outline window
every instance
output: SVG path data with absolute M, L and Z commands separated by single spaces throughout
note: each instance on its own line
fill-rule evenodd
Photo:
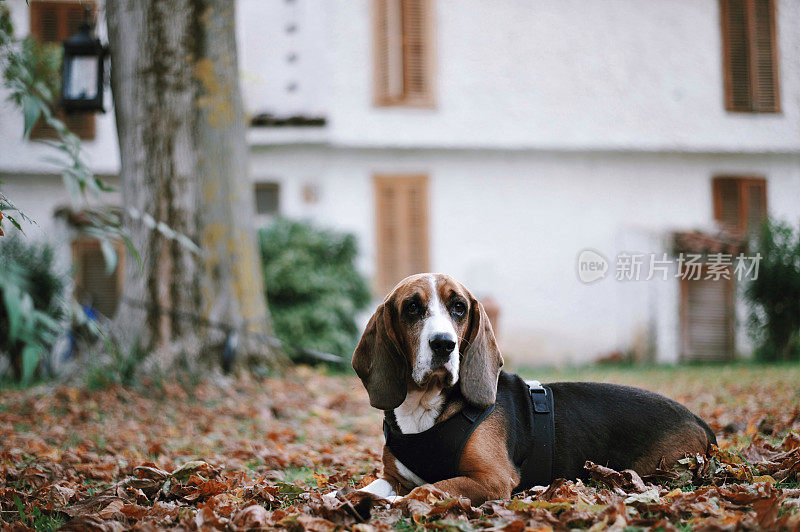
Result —
M 85 112 L 80 112 L 66 113 L 60 109 L 55 109 L 55 116 L 63 122 L 69 130 L 80 138 L 86 140 L 91 140 L 95 138 L 95 125 L 94 114 Z M 34 125 L 30 133 L 30 139 L 52 139 L 59 138 L 56 130 L 43 121 L 39 120 Z
M 61 43 L 78 32 L 81 24 L 86 17 L 88 9 L 90 14 L 95 11 L 94 2 L 44 0 L 30 0 L 30 15 L 31 35 L 41 42 Z
M 773 0 L 721 0 L 721 12 L 726 110 L 744 112 L 780 112 L 775 8 Z
M 378 176 L 374 177 L 375 191 L 376 225 L 376 268 L 376 287 L 382 293 L 387 293 L 402 278 L 415 273 L 425 272 L 429 270 L 428 230 L 428 189 L 427 176 Z
M 107 271 L 106 264 L 98 241 L 93 239 L 77 239 L 72 245 L 75 280 L 75 297 L 81 304 L 90 306 L 108 318 L 114 317 L 117 309 L 122 288 L 125 255 L 123 245 L 118 245 L 116 250 L 119 258 L 116 269 L 110 275 Z
M 374 18 L 374 52 L 375 104 L 381 106 L 405 106 L 432 107 L 434 103 L 433 88 L 433 0 L 373 0 Z
M 86 17 L 88 9 L 90 15 L 96 11 L 94 2 L 76 1 L 30 0 L 30 35 L 41 43 L 56 43 L 60 44 L 79 31 L 80 25 Z M 93 113 L 66 113 L 59 109 L 54 110 L 56 117 L 63 121 L 68 129 L 84 140 L 90 140 L 95 138 L 95 118 Z M 55 130 L 40 120 L 33 127 L 30 134 L 31 139 L 56 138 L 57 134 Z
M 724 230 L 738 236 L 743 236 L 758 230 L 767 213 L 766 196 L 766 179 L 758 177 L 726 177 L 717 177 L 712 181 L 714 218 Z
M 275 215 L 279 213 L 279 184 L 272 182 L 264 182 L 255 184 L 255 191 L 256 213 L 260 215 Z

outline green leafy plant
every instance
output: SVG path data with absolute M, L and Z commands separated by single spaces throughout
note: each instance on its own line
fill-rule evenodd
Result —
M 750 307 L 749 323 L 751 334 L 756 342 L 756 358 L 766 361 L 789 360 L 800 360 L 800 224 L 796 230 L 784 222 L 768 221 L 763 225 L 753 251 L 761 255 L 757 279 L 750 281 L 745 290 L 745 295 Z
M 0 13 L 0 43 L 3 47 L 4 66 L 3 79 L 6 88 L 10 91 L 9 100 L 22 109 L 25 120 L 24 137 L 28 136 L 33 126 L 43 113 L 52 117 L 51 106 L 59 92 L 62 49 L 60 45 L 55 43 L 41 43 L 29 37 L 15 44 L 8 12 Z
M 356 321 L 356 314 L 365 307 L 370 298 L 367 282 L 354 266 L 357 253 L 356 239 L 353 235 L 318 229 L 307 223 L 280 219 L 259 232 L 260 247 L 267 290 L 266 294 L 276 334 L 285 344 L 290 356 L 296 356 L 298 351 L 291 346 L 297 346 L 348 357 L 357 343 L 358 327 Z
M 17 230 L 22 231 L 22 227 L 17 217 L 28 223 L 36 223 L 29 218 L 20 210 L 0 191 L 0 237 L 6 236 L 2 227 L 4 219 L 7 219 Z M 0 185 L 2 185 L 2 181 L 0 181 Z M 16 213 L 13 215 L 10 213 Z
M 31 242 L 15 235 L 4 239 L 0 245 L 0 350 L 8 355 L 15 378 L 26 385 L 33 376 L 38 364 L 48 352 L 56 338 L 64 329 L 63 322 L 70 311 L 65 299 L 68 275 L 56 268 L 52 249 L 49 245 Z

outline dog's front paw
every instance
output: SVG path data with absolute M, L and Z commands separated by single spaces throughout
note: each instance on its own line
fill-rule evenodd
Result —
M 397 495 L 390 483 L 384 479 L 378 479 L 356 491 L 371 493 L 381 498 L 386 498 Z
M 451 497 L 450 494 L 438 488 L 432 484 L 424 484 L 413 489 L 405 498 L 424 502 L 429 504 L 433 504 L 437 502 Z
M 436 504 L 441 501 L 446 499 L 451 498 L 449 494 L 430 484 L 425 484 L 415 488 L 407 495 L 398 501 L 396 507 L 400 509 L 404 516 L 412 516 L 418 514 L 427 515 Z
M 323 499 L 334 500 L 338 500 L 339 498 L 340 490 L 336 490 L 322 495 Z
M 361 520 L 366 521 L 370 518 L 372 508 L 378 506 L 385 506 L 387 502 L 394 503 L 393 499 L 400 498 L 395 495 L 381 496 L 367 491 L 359 490 L 355 490 L 345 496 L 346 501 L 351 505 Z

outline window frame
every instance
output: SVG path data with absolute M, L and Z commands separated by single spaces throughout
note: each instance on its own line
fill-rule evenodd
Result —
M 737 236 L 743 237 L 757 229 L 749 227 L 749 187 L 754 186 L 760 187 L 762 191 L 761 207 L 764 219 L 768 216 L 767 185 L 767 180 L 764 176 L 746 175 L 716 175 L 712 180 L 713 219 L 724 229 L 731 232 Z M 737 223 L 735 228 L 726 224 L 722 218 L 723 214 L 722 196 L 721 191 L 724 182 L 735 182 L 737 189 Z
M 260 180 L 253 183 L 253 199 L 254 203 L 253 205 L 256 216 L 279 216 L 281 211 L 281 191 L 282 187 L 280 181 L 264 181 Z M 258 195 L 259 189 L 273 189 L 276 195 L 275 208 L 274 212 L 260 212 L 259 209 Z
M 729 21 L 728 13 L 730 0 L 719 0 L 722 47 L 725 109 L 729 112 L 744 113 L 782 113 L 780 83 L 780 71 L 777 32 L 777 10 L 775 0 L 741 0 L 745 3 L 746 17 L 745 25 L 748 37 L 747 48 L 747 54 L 749 85 L 749 101 L 747 107 L 739 105 L 734 102 L 733 78 Z M 772 81 L 774 89 L 774 103 L 772 107 L 761 106 L 758 102 L 758 69 L 755 58 L 756 52 L 752 43 L 756 40 L 755 1 L 769 1 L 770 21 L 770 49 L 772 60 Z
M 406 50 L 406 33 L 403 28 L 404 18 L 403 12 L 405 0 L 372 0 L 372 29 L 373 105 L 377 107 L 403 107 L 432 109 L 436 107 L 435 71 L 436 43 L 434 0 L 415 0 L 421 3 L 425 26 L 420 32 L 425 44 L 422 56 L 423 68 L 426 84 L 426 91 L 419 93 L 410 92 L 406 86 L 407 81 L 408 57 Z M 400 56 L 400 74 L 403 85 L 402 95 L 394 96 L 388 90 L 384 92 L 382 77 L 391 77 L 389 61 L 384 65 L 382 61 L 382 46 L 390 40 L 388 35 L 382 36 L 381 12 L 389 12 L 389 2 L 398 2 L 400 9 L 399 21 L 400 29 L 399 39 L 394 40 L 399 43 L 399 50 L 393 51 Z

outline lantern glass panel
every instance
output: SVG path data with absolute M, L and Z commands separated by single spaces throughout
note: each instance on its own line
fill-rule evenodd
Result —
M 67 72 L 67 83 L 65 84 L 63 97 L 67 99 L 76 100 L 92 100 L 97 97 L 98 83 L 98 57 L 94 56 L 85 56 L 78 55 L 70 57 Z

